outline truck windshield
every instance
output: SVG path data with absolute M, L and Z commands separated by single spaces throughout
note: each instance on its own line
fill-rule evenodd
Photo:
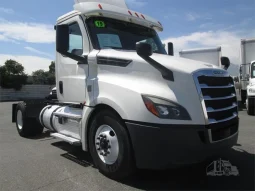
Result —
M 255 63 L 254 61 L 251 65 L 251 78 L 255 78 Z
M 96 17 L 92 17 L 86 20 L 86 21 L 90 34 L 94 48 L 99 50 L 102 49 L 109 48 L 123 50 L 129 50 L 136 51 L 136 42 L 144 42 L 149 43 L 152 47 L 154 53 L 167 54 L 166 51 L 155 30 L 135 24 L 108 18 Z

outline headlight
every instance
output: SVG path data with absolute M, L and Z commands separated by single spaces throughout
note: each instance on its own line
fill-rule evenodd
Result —
M 147 109 L 153 114 L 160 118 L 166 119 L 185 120 L 191 120 L 191 118 L 189 114 L 185 108 L 178 104 L 170 101 L 159 98 L 158 98 L 151 96 L 142 95 L 143 100 Z

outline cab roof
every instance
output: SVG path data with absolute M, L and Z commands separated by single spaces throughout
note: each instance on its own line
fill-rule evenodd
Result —
M 98 16 L 116 19 L 124 21 L 133 23 L 151 28 L 155 28 L 154 29 L 159 31 L 163 31 L 163 27 L 160 22 L 153 18 L 147 15 L 128 9 L 128 7 L 124 3 L 120 4 L 124 0 L 120 0 L 120 2 L 113 4 L 118 1 L 114 0 L 103 0 L 75 0 L 74 9 L 74 11 L 72 11 L 58 18 L 57 23 L 60 23 L 65 20 L 76 15 L 94 16 Z

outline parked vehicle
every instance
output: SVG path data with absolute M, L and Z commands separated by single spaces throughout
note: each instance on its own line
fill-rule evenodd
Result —
M 209 63 L 215 66 L 223 68 L 226 70 L 228 69 L 229 65 L 224 64 L 227 63 L 229 63 L 227 57 L 222 57 L 221 48 L 222 47 L 216 47 L 214 48 L 207 48 L 193 49 L 189 49 L 183 50 L 179 52 L 180 57 L 204 62 Z
M 247 97 L 247 87 L 249 84 L 250 77 L 251 75 L 250 71 L 251 67 L 251 62 L 255 60 L 255 53 L 254 55 L 255 49 L 255 39 L 242 39 L 241 42 L 241 60 L 240 71 L 239 76 L 241 84 L 241 97 L 243 105 L 246 101 Z
M 48 100 L 57 100 L 57 90 L 55 86 L 51 91 L 50 94 L 45 98 Z
M 136 168 L 147 169 L 162 169 L 196 163 L 202 161 L 207 157 L 214 155 L 222 150 L 230 148 L 237 143 L 239 123 L 237 104 L 233 80 L 227 71 L 217 67 L 213 68 L 207 63 L 173 56 L 173 44 L 169 42 L 168 55 L 156 31 L 162 31 L 163 27 L 158 21 L 144 14 L 130 10 L 126 6 L 124 1 L 106 1 L 94 2 L 83 0 L 79 0 L 74 6 L 75 10 L 62 16 L 57 21 L 56 28 L 56 69 L 57 101 L 23 102 L 13 105 L 13 120 L 16 124 L 18 132 L 21 136 L 25 137 L 42 133 L 44 127 L 52 131 L 51 136 L 61 139 L 74 145 L 82 145 L 82 150 L 90 152 L 96 167 L 104 174 L 112 178 L 119 179 L 130 175 Z
M 247 87 L 247 98 L 246 103 L 247 111 L 248 115 L 255 115 L 255 60 L 251 62 L 250 69 L 250 73 L 249 77 L 250 75 L 249 85 Z

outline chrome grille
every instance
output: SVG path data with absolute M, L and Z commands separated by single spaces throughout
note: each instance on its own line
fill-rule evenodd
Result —
M 207 70 L 199 71 L 194 74 L 194 79 L 196 83 L 197 89 L 200 95 L 201 100 L 205 116 L 208 120 L 207 123 L 210 124 L 218 123 L 230 120 L 238 116 L 238 107 L 235 88 L 233 79 L 229 75 L 227 72 L 218 69 L 212 70 Z
M 52 95 L 57 95 L 57 91 L 56 90 L 52 90 Z

